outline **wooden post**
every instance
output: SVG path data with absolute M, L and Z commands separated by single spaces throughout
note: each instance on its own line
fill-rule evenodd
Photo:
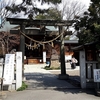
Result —
M 85 60 L 85 51 L 80 51 L 80 74 L 81 84 L 81 88 L 86 88 L 86 68 L 85 63 L 86 65 Z
M 24 80 L 24 61 L 25 49 L 25 38 L 21 33 L 20 38 L 20 51 L 22 51 L 22 77 Z M 20 25 L 21 32 L 25 33 L 25 25 L 23 24 Z

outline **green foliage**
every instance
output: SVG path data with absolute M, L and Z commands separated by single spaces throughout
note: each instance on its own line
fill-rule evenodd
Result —
M 22 91 L 26 89 L 28 86 L 24 83 L 26 82 L 22 82 L 22 86 L 16 90 L 18 91 Z
M 51 20 L 49 19 L 54 20 L 61 20 L 61 12 L 58 10 L 54 8 L 51 8 L 47 10 L 44 14 L 42 13 L 41 15 L 41 13 L 35 17 L 37 18 L 35 19 L 44 19 Z
M 66 36 L 64 40 L 69 40 L 70 38 L 70 36 Z
M 34 6 L 36 1 L 30 0 L 22 0 L 22 3 L 18 5 L 14 4 L 12 6 L 8 6 L 6 7 L 7 11 L 10 11 L 14 14 L 21 13 L 19 12 L 23 11 L 25 15 L 30 15 L 30 14 L 34 15 L 34 16 L 38 14 L 44 13 L 48 10 L 43 9 L 42 11 L 42 9 L 35 6 Z M 40 4 L 43 5 L 43 4 L 48 3 L 48 4 L 51 3 L 55 5 L 58 3 L 61 3 L 61 0 L 37 0 L 42 3 Z
M 77 37 L 78 35 L 80 44 L 83 44 L 95 41 L 99 41 L 100 39 L 100 0 L 91 0 L 92 2 L 89 7 L 88 12 L 84 12 L 84 16 L 78 19 L 75 25 L 75 28 L 78 32 Z M 99 47 L 98 45 L 97 47 Z
M 52 8 L 50 10 L 49 8 L 48 15 L 49 20 L 50 19 L 61 20 L 61 12 L 56 9 Z
M 99 25 L 96 23 L 94 23 L 95 30 L 99 35 L 100 33 L 100 23 Z
M 46 15 L 40 14 L 38 15 L 34 18 L 41 20 L 42 18 L 42 20 L 46 19 Z
M 56 67 L 45 66 L 45 68 L 43 69 L 49 70 L 53 70 L 62 69 L 60 67 L 54 68 Z
M 42 0 L 42 3 L 47 3 L 45 2 L 49 3 L 50 3 L 50 2 L 54 4 L 61 3 L 61 0 Z M 37 0 L 39 1 L 41 0 Z

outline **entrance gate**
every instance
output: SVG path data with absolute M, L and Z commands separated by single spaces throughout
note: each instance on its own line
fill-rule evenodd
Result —
M 73 48 L 74 51 L 79 51 L 79 59 L 80 73 L 81 87 L 82 88 L 99 88 L 100 90 L 100 82 L 96 83 L 95 81 L 94 83 L 94 69 L 100 69 L 100 64 L 99 66 L 98 60 L 99 56 L 98 55 L 98 51 L 95 47 L 95 44 L 96 42 L 92 43 L 90 43 L 83 45 Z
M 21 33 L 25 33 L 25 27 L 28 26 L 32 25 L 36 25 L 39 26 L 37 25 L 52 26 L 58 26 L 59 28 L 59 34 L 63 33 L 60 37 L 60 55 L 61 59 L 60 57 L 61 65 L 61 74 L 59 76 L 60 79 L 63 79 L 68 78 L 68 75 L 66 75 L 65 59 L 64 44 L 64 35 L 67 34 L 65 35 L 70 34 L 66 31 L 61 30 L 63 29 L 63 26 L 71 26 L 74 21 L 70 20 L 72 21 L 60 20 L 62 21 L 54 20 L 34 20 L 30 19 L 32 20 L 28 19 L 21 19 L 17 18 L 19 19 L 15 18 L 7 18 L 7 21 L 9 21 L 11 25 L 12 24 L 20 25 L 20 29 Z M 23 68 L 23 72 L 24 70 L 24 62 L 25 48 L 25 36 L 24 38 L 23 34 L 21 34 L 20 47 L 21 52 L 22 50 L 22 56 Z

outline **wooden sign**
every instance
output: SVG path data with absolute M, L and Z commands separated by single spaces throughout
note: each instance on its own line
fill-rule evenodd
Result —
M 14 65 L 15 61 L 14 63 L 15 58 L 15 54 L 6 54 L 5 59 L 4 72 L 3 79 L 4 77 L 3 84 L 3 85 L 7 85 L 12 84 L 12 83 L 14 79 Z

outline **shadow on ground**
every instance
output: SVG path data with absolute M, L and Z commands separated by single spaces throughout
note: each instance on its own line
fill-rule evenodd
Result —
M 73 76 L 69 76 L 69 79 L 65 80 L 59 80 L 57 75 L 45 73 L 46 74 L 40 73 L 25 73 L 26 81 L 26 83 L 28 86 L 27 90 L 35 90 L 33 89 L 40 90 L 52 90 L 61 91 L 67 94 L 68 93 L 76 94 L 79 93 L 86 93 L 92 95 L 96 95 L 94 90 L 92 89 L 81 89 L 80 86 L 79 78 L 78 76 L 74 76 L 73 78 Z

